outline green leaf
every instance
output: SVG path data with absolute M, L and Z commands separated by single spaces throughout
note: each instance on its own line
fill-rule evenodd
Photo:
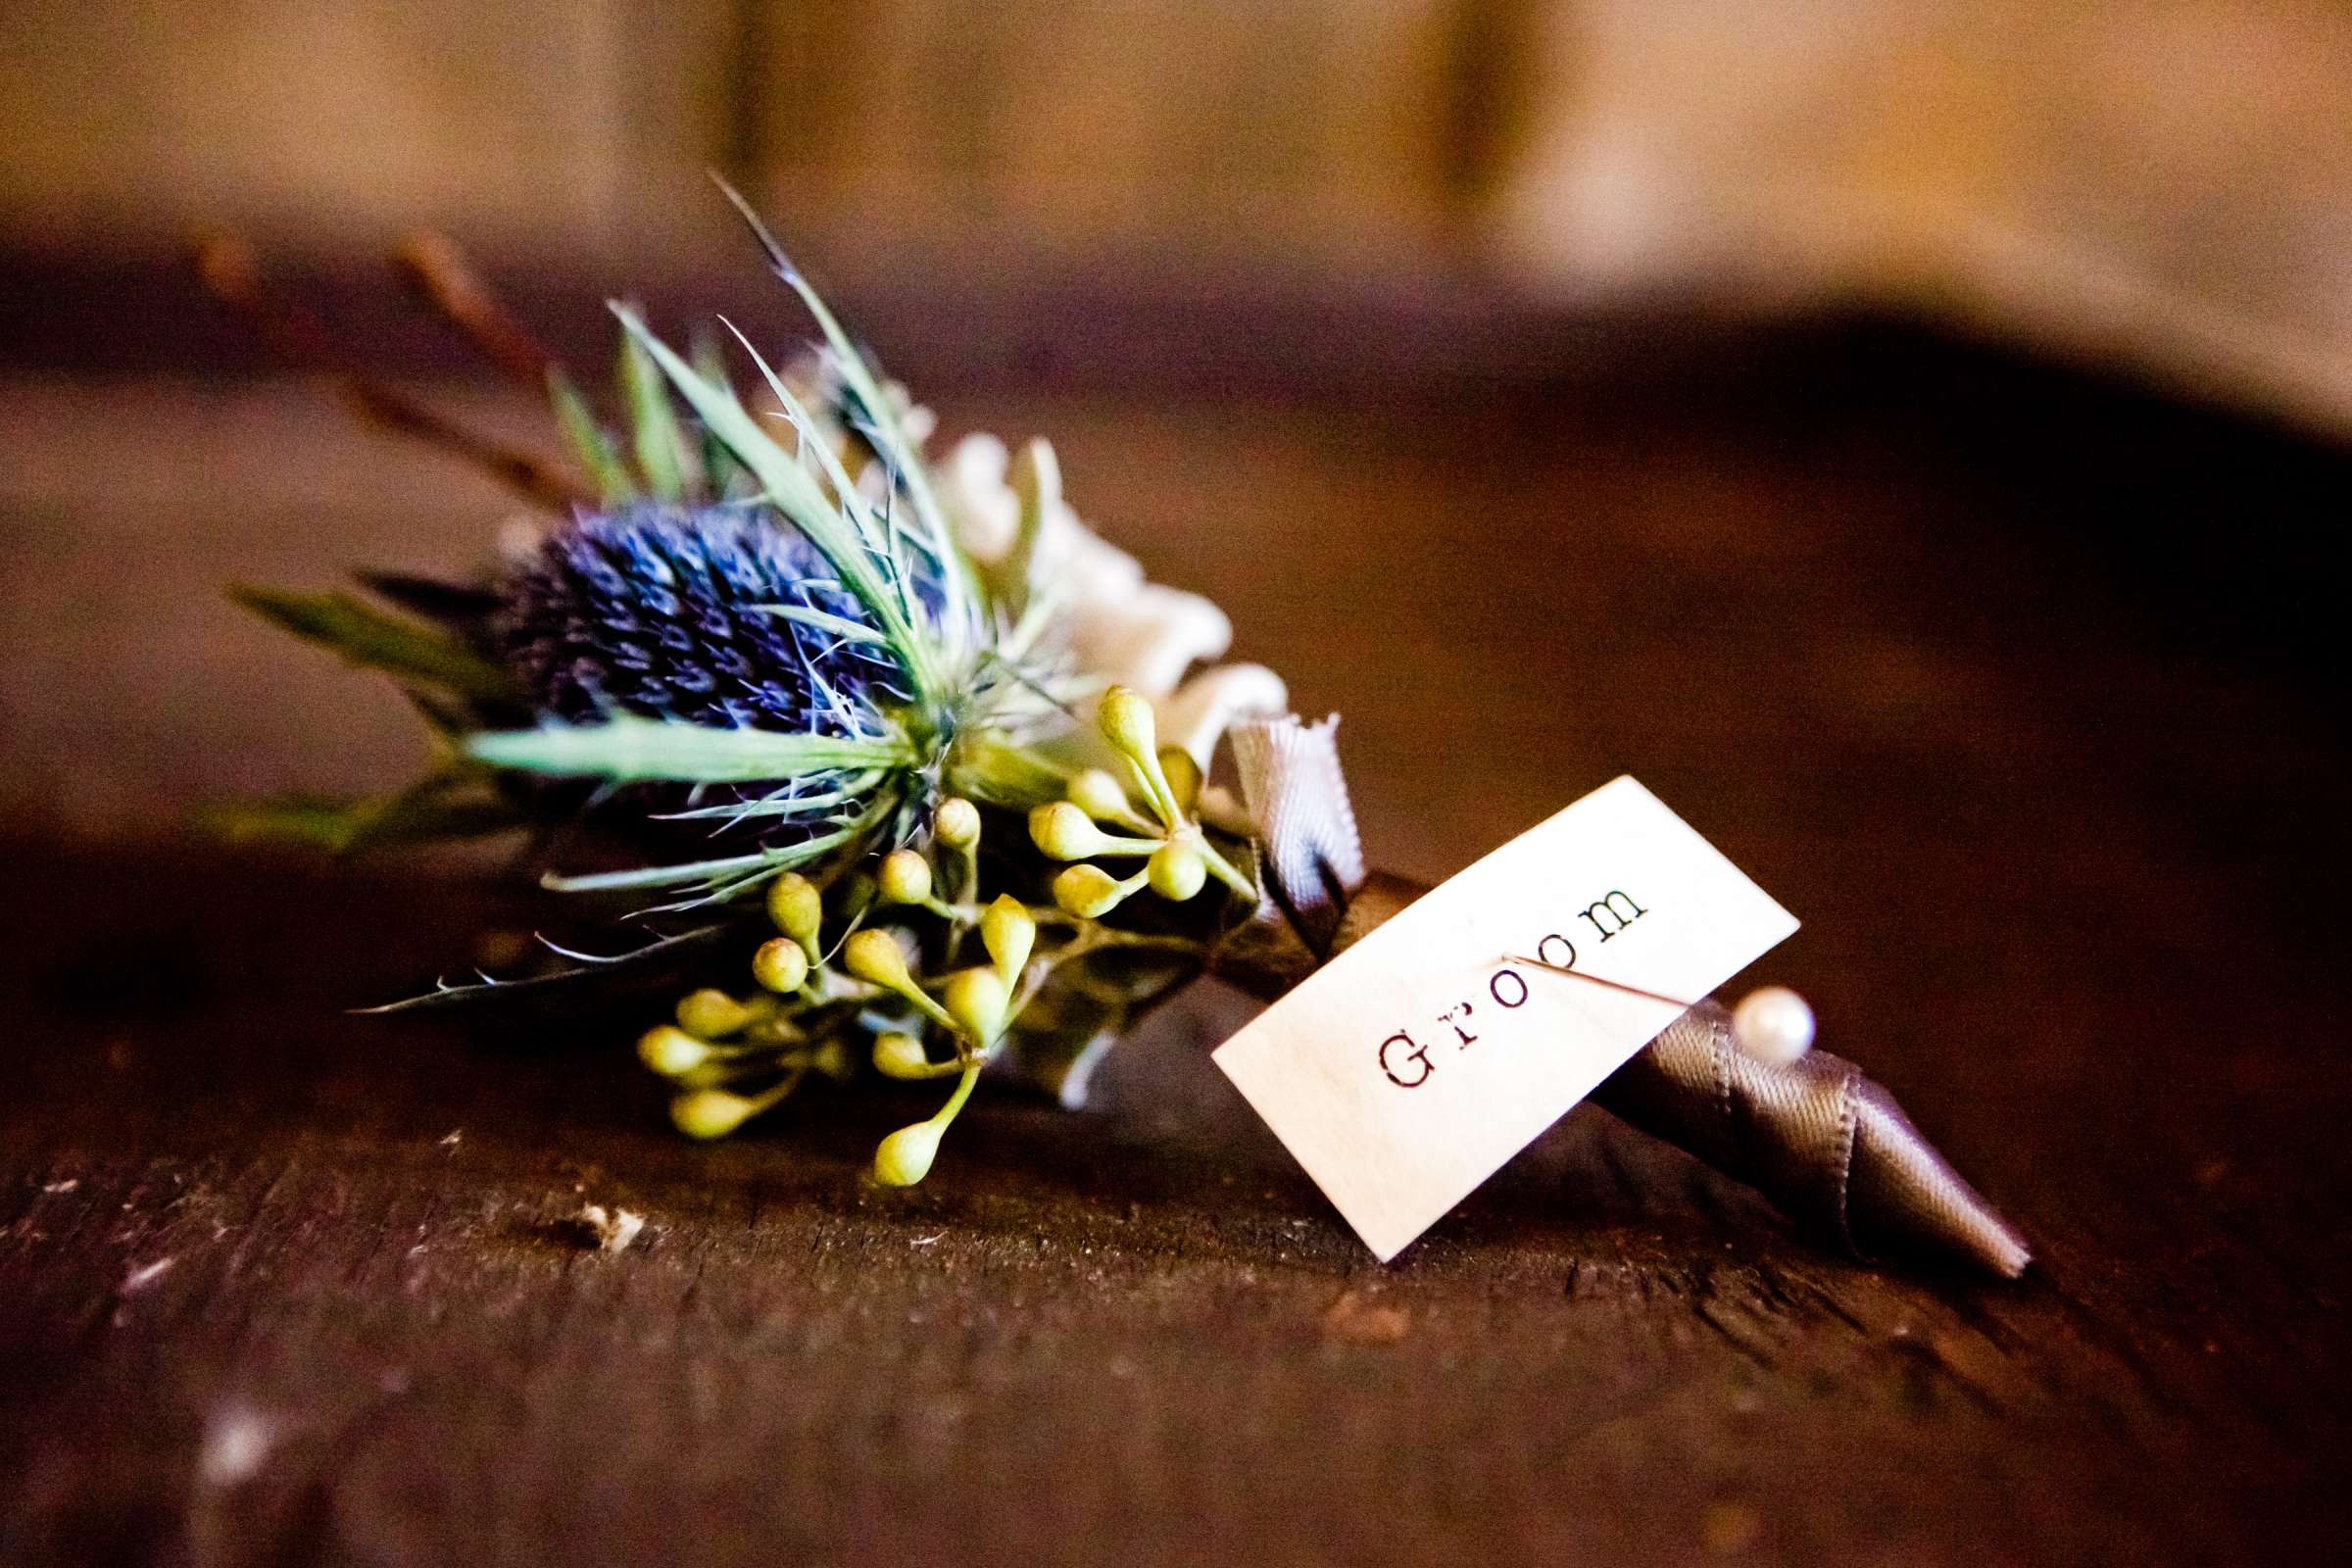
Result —
M 576 458 L 588 471 L 592 483 L 607 505 L 615 505 L 636 499 L 640 492 L 609 434 L 597 419 L 581 394 L 560 368 L 549 369 L 549 394 L 558 421 Z
M 915 749 L 904 737 L 850 739 L 751 729 L 729 729 L 618 715 L 591 727 L 554 724 L 526 730 L 481 732 L 467 738 L 465 750 L 474 759 L 494 766 L 562 776 L 606 778 L 616 781 L 749 782 L 789 778 L 843 768 L 882 768 L 911 765 Z
M 377 669 L 479 701 L 512 701 L 519 694 L 509 672 L 440 633 L 386 613 L 343 593 L 308 594 L 239 584 L 227 589 L 232 600 L 292 633 L 335 651 L 354 666 Z
M 659 370 L 634 338 L 624 338 L 620 358 L 620 386 L 630 416 L 637 466 L 651 494 L 659 500 L 674 503 L 685 500 L 690 482 L 685 465 L 686 443 Z
M 745 471 L 719 440 L 706 427 L 700 429 L 700 455 L 710 499 L 717 501 L 726 500 L 737 477 Z M 723 352 L 717 339 L 707 330 L 697 329 L 690 346 L 691 362 L 700 374 L 714 387 L 731 397 L 733 393 L 726 371 Z
M 428 780 L 425 784 L 393 796 L 347 800 L 299 793 L 262 801 L 222 804 L 204 808 L 202 819 L 215 832 L 236 842 L 263 841 L 301 844 L 338 855 L 373 848 L 484 836 L 516 828 L 521 820 L 506 803 L 492 799 L 446 798 L 444 781 Z
M 972 564 L 956 543 L 929 482 L 927 467 L 862 352 L 853 342 L 814 288 L 791 260 L 746 199 L 721 177 L 717 186 L 737 211 L 767 257 L 776 275 L 800 297 L 832 350 L 846 383 L 867 412 L 884 458 L 906 487 L 943 567 L 960 582 L 967 599 L 977 599 L 978 587 Z

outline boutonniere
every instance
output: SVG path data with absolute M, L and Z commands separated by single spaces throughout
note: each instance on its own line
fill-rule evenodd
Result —
M 722 1138 L 822 1081 L 872 1073 L 909 1085 L 910 1119 L 874 1151 L 874 1180 L 911 1186 L 940 1168 L 944 1135 L 986 1082 L 1018 1080 L 1077 1102 L 1093 1062 L 1141 1012 L 1206 971 L 1277 997 L 1336 961 L 1420 892 L 1365 866 L 1329 726 L 1298 723 L 1273 671 L 1219 663 L 1232 629 L 1209 600 L 1157 582 L 1085 524 L 1065 499 L 1052 447 L 971 436 L 934 456 L 930 416 L 883 373 L 746 208 L 767 261 L 815 324 L 808 351 L 779 357 L 726 326 L 681 346 L 623 305 L 612 422 L 443 249 L 410 255 L 430 295 L 519 377 L 545 380 L 567 465 L 500 451 L 351 374 L 360 405 L 396 424 L 482 457 L 546 512 L 476 571 L 449 582 L 374 573 L 354 594 L 234 589 L 254 612 L 401 684 L 423 721 L 432 760 L 405 789 L 366 801 L 262 801 L 224 813 L 231 828 L 356 851 L 510 829 L 527 832 L 543 884 L 579 904 L 581 928 L 519 971 L 444 984 L 387 1009 L 556 996 L 572 987 L 695 974 L 679 993 L 608 1006 L 689 1138 Z M 1857 1070 L 1809 1047 L 1811 1016 L 1787 993 L 1765 992 L 1735 1016 L 1694 997 L 1597 1090 L 1602 1104 L 1764 1190 L 1796 1219 L 1860 1251 L 1940 1251 L 2016 1274 L 2025 1247 Z M 337 368 L 323 330 L 270 296 L 242 253 L 216 246 L 207 276 L 289 352 Z

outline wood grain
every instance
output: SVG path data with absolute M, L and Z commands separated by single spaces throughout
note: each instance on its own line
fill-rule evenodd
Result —
M 1440 874 L 1621 769 L 1643 777 L 1807 923 L 1771 966 L 2035 1241 L 2040 1263 L 2019 1287 L 1881 1272 L 1806 1249 L 1750 1196 L 1590 1110 L 1575 1113 L 1391 1268 L 1375 1266 L 1205 1061 L 1244 1004 L 1204 989 L 1113 1054 L 1099 1109 L 1075 1116 L 984 1094 L 916 1193 L 866 1191 L 857 1171 L 909 1101 L 882 1088 L 811 1097 L 736 1144 L 684 1146 L 625 1053 L 635 1016 L 570 1023 L 527 1041 L 481 1020 L 394 1025 L 342 1013 L 466 961 L 469 932 L 537 915 L 461 865 L 325 867 L 204 849 L 172 813 L 226 787 L 381 779 L 405 761 L 396 706 L 214 609 L 208 584 L 232 573 L 317 581 L 355 560 L 423 565 L 486 538 L 499 505 L 427 465 L 331 433 L 299 387 L 19 382 L 0 392 L 0 626 L 10 638 L 0 989 L 12 1050 L 0 1126 L 0 1558 L 10 1562 L 1267 1561 L 2252 1562 L 2309 1558 L 2344 1534 L 2346 1207 L 2341 686 L 2325 669 L 2332 592 L 2300 539 L 2351 474 L 2342 455 L 1979 358 L 1868 335 L 1800 341 L 1712 381 L 1501 406 L 1396 392 L 1350 402 L 1004 393 L 946 414 L 1057 437 L 1073 497 L 1164 576 L 1216 593 L 1309 712 L 1337 709 L 1370 841 L 1401 871 Z M 589 1200 L 648 1216 L 627 1252 L 599 1253 L 570 1218 Z

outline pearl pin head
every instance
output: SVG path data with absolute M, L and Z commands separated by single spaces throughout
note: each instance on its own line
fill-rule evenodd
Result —
M 1804 1055 L 1812 1047 L 1816 1031 L 1815 1013 L 1801 996 L 1788 987 L 1766 986 L 1749 993 L 1734 1009 L 1732 1027 L 1735 1044 L 1744 1053 L 1757 1059 L 1775 1065 L 1788 1065 Z

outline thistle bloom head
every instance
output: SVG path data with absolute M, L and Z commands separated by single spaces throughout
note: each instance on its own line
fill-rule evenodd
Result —
M 840 736 L 860 716 L 908 700 L 901 669 L 884 650 L 777 614 L 776 606 L 812 611 L 863 627 L 871 621 L 860 603 L 837 584 L 837 572 L 800 532 L 769 515 L 741 509 L 639 504 L 585 517 L 550 535 L 532 560 L 508 581 L 494 628 L 502 653 L 544 716 L 588 723 L 614 712 L 720 726 Z

